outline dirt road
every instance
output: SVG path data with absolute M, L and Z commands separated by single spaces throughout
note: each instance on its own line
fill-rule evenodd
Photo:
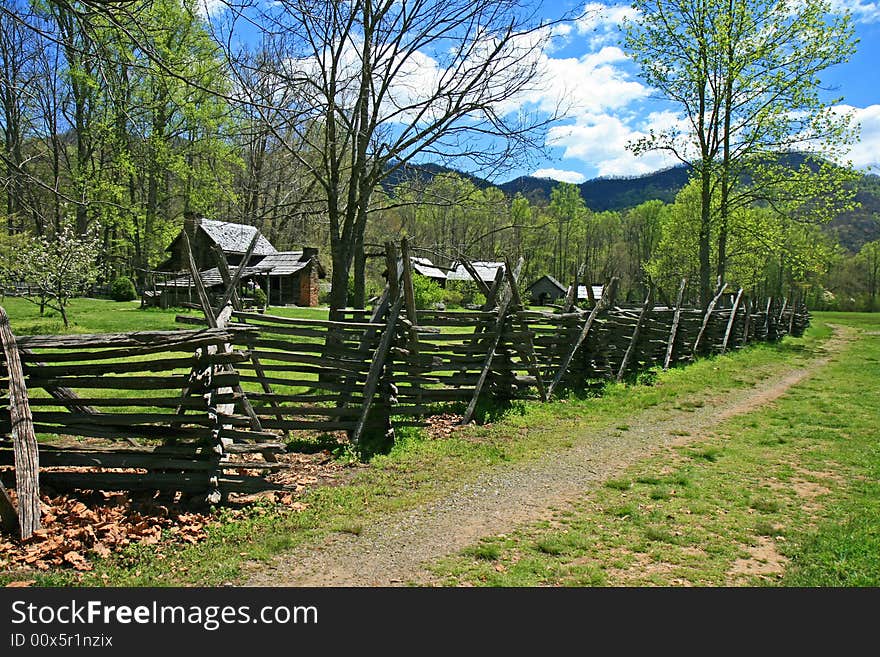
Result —
M 663 447 L 697 441 L 722 421 L 767 405 L 824 365 L 852 339 L 853 331 L 835 326 L 835 334 L 824 346 L 827 353 L 799 369 L 789 370 L 749 388 L 733 391 L 721 400 L 690 411 L 653 407 L 627 419 L 628 431 L 587 432 L 572 437 L 574 445 L 567 450 L 550 454 L 529 463 L 496 467 L 446 497 L 424 506 L 386 517 L 379 522 L 365 526 L 360 534 L 341 533 L 333 536 L 322 546 L 303 548 L 278 556 L 271 564 L 255 567 L 245 586 L 365 586 L 430 585 L 434 583 L 425 565 L 443 556 L 460 551 L 485 536 L 505 532 L 519 524 L 544 518 L 554 509 L 583 496 L 586 492 Z

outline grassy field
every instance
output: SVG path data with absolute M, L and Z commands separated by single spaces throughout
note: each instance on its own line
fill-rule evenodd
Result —
M 43 317 L 39 315 L 39 307 L 25 298 L 6 296 L 0 303 L 9 316 L 12 329 L 16 335 L 79 333 L 105 333 L 135 331 L 172 330 L 195 327 L 175 322 L 175 316 L 180 315 L 203 317 L 201 311 L 182 308 L 163 309 L 155 308 L 140 308 L 140 301 L 120 302 L 104 299 L 80 298 L 72 300 L 67 312 L 70 326 L 66 331 L 59 313 L 47 309 Z M 327 308 L 271 307 L 268 312 L 279 316 L 327 319 Z
M 810 341 L 825 333 L 830 322 L 857 328 L 859 336 L 851 348 L 766 408 L 731 419 L 720 426 L 716 434 L 688 446 L 675 448 L 631 468 L 623 477 L 607 481 L 602 489 L 543 521 L 501 536 L 489 537 L 457 556 L 434 565 L 448 585 L 531 586 L 729 586 L 733 585 L 869 587 L 880 585 L 880 388 L 880 316 L 820 314 L 804 343 L 787 339 L 787 348 L 810 347 Z
M 490 538 L 457 557 L 435 565 L 448 584 L 523 586 L 542 585 L 683 585 L 768 584 L 798 586 L 858 586 L 878 584 L 880 508 L 878 435 L 880 328 L 879 316 L 817 314 L 805 337 L 758 346 L 659 374 L 649 385 L 609 385 L 600 397 L 563 399 L 545 404 L 524 402 L 490 424 L 470 427 L 441 440 L 427 440 L 419 429 L 401 430 L 392 452 L 352 466 L 345 485 L 317 488 L 303 495 L 304 511 L 256 503 L 241 517 L 218 508 L 208 539 L 196 545 L 132 546 L 123 554 L 97 561 L 95 570 L 80 576 L 68 571 L 38 573 L 37 582 L 43 585 L 215 585 L 241 579 L 243 562 L 264 560 L 293 545 L 317 543 L 334 532 L 355 532 L 373 519 L 435 499 L 499 463 L 526 460 L 572 445 L 572 436 L 585 429 L 620 428 L 639 409 L 702 405 L 706 400 L 800 366 L 821 355 L 833 322 L 853 327 L 860 339 L 816 375 L 765 409 L 729 420 L 717 435 L 642 463 L 545 523 L 523 527 L 504 536 Z M 175 328 L 174 313 L 103 301 L 79 299 L 71 309 L 72 331 L 85 332 Z M 54 319 L 41 317 L 21 299 L 4 300 L 16 333 L 36 332 Z M 17 573 L 0 574 L 0 583 L 17 577 Z M 782 568 L 760 567 L 761 559 Z

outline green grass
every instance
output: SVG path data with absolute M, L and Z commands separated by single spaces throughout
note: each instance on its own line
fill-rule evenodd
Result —
M 842 563 L 842 571 L 880 572 L 869 550 L 844 551 L 840 543 L 826 544 L 841 526 L 840 542 L 880 525 L 876 470 L 879 455 L 868 456 L 862 451 L 866 428 L 877 427 L 877 364 L 865 368 L 865 359 L 879 357 L 878 337 L 865 337 L 812 380 L 794 389 L 764 413 L 729 420 L 723 436 L 671 451 L 661 460 L 646 462 L 582 501 L 572 514 L 558 517 L 562 529 L 532 528 L 485 540 L 470 552 L 437 567 L 449 583 L 592 586 L 613 584 L 668 584 L 678 579 L 703 586 L 725 583 L 731 563 L 747 555 L 758 539 L 775 532 L 786 540 L 778 546 L 804 581 L 819 578 L 800 564 Z M 218 509 L 207 540 L 196 545 L 130 546 L 124 554 L 97 561 L 95 570 L 80 577 L 68 570 L 35 574 L 38 585 L 141 586 L 213 585 L 243 580 L 246 563 L 260 562 L 296 545 L 317 545 L 333 532 L 357 533 L 374 520 L 436 499 L 498 464 L 525 461 L 571 446 L 579 433 L 631 425 L 634 414 L 646 408 L 699 408 L 738 386 L 748 385 L 805 363 L 823 353 L 828 321 L 877 331 L 878 317 L 817 315 L 807 335 L 699 361 L 690 366 L 659 373 L 650 385 L 609 384 L 600 396 L 572 397 L 547 403 L 526 402 L 484 426 L 471 427 L 440 440 L 426 440 L 418 430 L 403 431 L 390 452 L 352 468 L 344 485 L 317 488 L 301 497 L 307 508 L 299 512 L 263 504 L 234 517 L 228 510 Z M 71 308 L 72 330 L 86 332 L 181 328 L 172 320 L 177 311 L 143 311 L 107 301 L 77 300 Z M 813 478 L 832 492 L 812 501 L 822 511 L 803 511 L 791 489 L 794 463 L 806 463 Z M 26 314 L 23 300 L 7 299 L 4 305 L 17 332 L 42 321 L 34 310 Z M 778 510 L 766 513 L 750 506 L 758 500 L 778 501 Z M 669 564 L 669 571 L 643 568 L 645 564 Z M 20 577 L 18 573 L 0 574 L 0 583 Z M 827 470 L 848 484 L 824 480 Z M 321 313 L 320 309 L 278 309 L 282 311 Z
M 786 361 L 793 352 L 823 354 L 820 339 L 830 333 L 827 323 L 847 325 L 859 329 L 858 340 L 809 378 L 766 407 L 723 422 L 714 437 L 702 439 L 691 446 L 671 448 L 630 468 L 622 478 L 611 480 L 577 502 L 573 511 L 555 515 L 550 523 L 529 524 L 507 533 L 491 569 L 463 554 L 439 561 L 432 570 L 448 585 L 519 586 L 734 586 L 878 586 L 880 580 L 880 384 L 880 315 L 818 314 L 804 340 L 786 339 L 776 352 Z M 584 540 L 569 540 L 570 550 L 546 549 L 555 546 L 561 533 Z M 751 378 L 759 372 L 739 367 L 739 376 Z M 692 400 L 682 399 L 676 405 L 686 409 Z M 710 381 L 703 392 L 710 394 L 715 387 Z M 617 483 L 632 480 L 632 489 Z M 689 367 L 678 373 L 689 378 Z

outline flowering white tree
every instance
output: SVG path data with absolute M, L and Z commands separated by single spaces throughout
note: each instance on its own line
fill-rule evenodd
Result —
M 68 224 L 52 240 L 34 237 L 30 239 L 26 250 L 21 255 L 19 265 L 20 276 L 38 290 L 35 297 L 27 297 L 34 303 L 39 303 L 41 315 L 47 307 L 59 311 L 66 329 L 69 325 L 66 309 L 71 299 L 82 294 L 91 283 L 95 281 L 98 274 L 97 259 L 101 243 L 95 235 L 85 235 L 77 236 Z

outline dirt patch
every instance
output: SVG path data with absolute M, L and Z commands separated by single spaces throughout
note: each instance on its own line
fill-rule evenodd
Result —
M 749 557 L 737 559 L 728 573 L 735 583 L 742 583 L 752 577 L 769 578 L 782 576 L 789 560 L 778 552 L 775 540 L 769 537 L 758 537 L 757 544 L 748 548 Z
M 351 586 L 430 585 L 439 584 L 426 565 L 446 555 L 457 553 L 485 536 L 507 532 L 521 523 L 545 519 L 552 515 L 551 510 L 583 497 L 584 493 L 619 474 L 630 465 L 674 445 L 685 445 L 701 439 L 723 420 L 759 408 L 776 399 L 826 363 L 852 339 L 853 331 L 840 327 L 826 345 L 826 355 L 811 362 L 809 366 L 764 379 L 750 388 L 736 389 L 721 399 L 676 409 L 649 409 L 632 417 L 626 430 L 588 432 L 572 437 L 573 447 L 526 464 L 498 466 L 443 498 L 423 506 L 390 515 L 381 520 L 363 527 L 358 536 L 348 533 L 331 537 L 319 551 L 306 546 L 276 557 L 270 564 L 250 563 L 246 586 Z M 772 554 L 755 553 L 754 564 L 776 564 L 780 560 Z M 770 568 L 759 565 L 749 566 L 744 562 L 738 568 Z

